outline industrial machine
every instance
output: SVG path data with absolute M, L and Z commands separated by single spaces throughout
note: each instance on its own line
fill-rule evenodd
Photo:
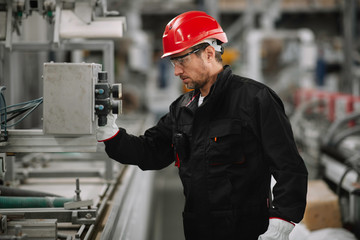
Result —
M 120 84 L 114 82 L 114 39 L 121 38 L 126 27 L 125 18 L 117 16 L 117 12 L 107 12 L 106 1 L 24 0 L 0 0 L 0 67 L 1 97 L 0 101 L 1 123 L 0 148 L 0 239 L 111 239 L 115 236 L 119 239 L 142 239 L 147 232 L 145 222 L 142 229 L 135 228 L 129 218 L 146 222 L 150 211 L 149 202 L 137 208 L 133 207 L 146 199 L 151 199 L 153 173 L 140 173 L 137 168 L 118 164 L 106 156 L 103 143 L 97 143 L 95 136 L 95 128 L 106 124 L 108 113 L 121 114 L 122 89 Z M 128 119 L 124 116 L 122 124 L 136 135 L 152 122 L 152 118 Z M 27 52 L 36 54 L 32 62 L 28 61 L 32 66 L 32 73 L 21 75 L 18 64 L 12 64 L 27 58 Z M 96 56 L 101 64 L 84 62 L 78 51 L 97 52 Z M 28 89 L 30 82 L 39 84 L 32 92 L 20 94 Z M 35 32 L 45 32 L 42 37 L 36 33 L 36 40 L 32 40 L 30 29 Z M 22 101 L 22 97 L 30 97 L 37 94 L 41 95 L 35 99 Z M 67 53 L 72 56 L 68 61 Z M 139 200 L 133 196 L 142 196 Z
M 296 109 L 294 114 L 291 119 L 294 133 L 299 148 L 308 168 L 309 174 L 309 179 L 322 179 L 326 181 L 330 187 L 338 196 L 342 219 L 341 220 L 344 227 L 351 230 L 358 238 L 360 226 L 359 216 L 360 162 L 360 133 L 359 123 L 360 118 L 359 107 L 360 102 L 358 97 L 353 95 L 313 89 L 299 89 L 295 96 Z
M 110 112 L 120 115 L 122 94 L 122 85 L 116 82 L 115 70 L 120 68 L 114 60 L 115 49 L 127 46 L 128 62 L 135 77 L 128 77 L 133 82 L 137 81 L 136 90 L 139 95 L 149 95 L 148 108 L 159 116 L 168 110 L 168 105 L 179 92 L 176 80 L 172 81 L 171 98 L 168 99 L 169 89 L 156 89 L 156 81 L 144 84 L 145 74 L 155 70 L 151 65 L 153 39 L 146 34 L 141 25 L 139 1 L 128 0 L 130 22 L 114 11 L 108 11 L 106 0 L 0 0 L 0 119 L 1 123 L 0 142 L 0 240 L 13 239 L 87 239 L 147 239 L 153 221 L 149 221 L 154 190 L 154 173 L 149 171 L 143 172 L 135 166 L 125 166 L 111 160 L 105 153 L 103 143 L 98 144 L 95 137 L 96 127 L 105 125 Z M 360 152 L 359 58 L 353 42 L 356 17 L 354 15 L 355 1 L 334 1 L 343 6 L 343 10 L 328 10 L 318 3 L 331 1 L 302 1 L 311 4 L 309 12 L 316 13 L 316 7 L 322 13 L 334 11 L 335 15 L 343 15 L 344 29 L 344 58 L 337 58 L 337 64 L 341 63 L 346 77 L 344 92 L 354 91 L 350 94 L 340 93 L 339 89 L 315 89 L 312 84 L 316 69 L 318 33 L 307 28 L 295 29 L 276 29 L 281 10 L 280 3 L 289 4 L 294 1 L 246 1 L 246 8 L 226 31 L 231 45 L 236 49 L 240 46 L 242 62 L 232 64 L 233 70 L 271 86 L 283 100 L 290 116 L 296 141 L 308 168 L 310 179 L 323 179 L 339 195 L 343 225 L 360 237 Z M 121 118 L 121 125 L 136 136 L 154 123 L 154 116 L 136 116 L 123 114 Z M 164 5 L 155 12 L 159 15 L 159 9 L 166 9 L 175 2 L 145 1 L 154 8 Z M 129 32 L 132 44 L 117 44 L 123 40 L 125 30 Z M 218 1 L 195 1 L 215 8 Z M 224 21 L 238 13 L 233 6 Z M 242 3 L 240 1 L 222 1 L 228 4 Z M 177 13 L 180 9 L 174 8 L 172 13 Z M 161 201 L 157 201 L 157 205 L 166 205 Z M 155 213 L 151 219 L 159 220 Z

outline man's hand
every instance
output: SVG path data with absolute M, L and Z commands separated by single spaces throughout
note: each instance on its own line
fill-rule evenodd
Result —
M 119 131 L 119 129 L 115 122 L 117 117 L 117 115 L 109 113 L 107 117 L 107 124 L 104 126 L 98 126 L 96 129 L 96 137 L 98 142 L 103 142 L 112 138 L 117 135 L 117 134 Z
M 259 236 L 258 240 L 289 240 L 289 235 L 295 226 L 291 223 L 281 219 L 277 218 L 270 218 L 269 223 L 268 230 L 263 234 Z

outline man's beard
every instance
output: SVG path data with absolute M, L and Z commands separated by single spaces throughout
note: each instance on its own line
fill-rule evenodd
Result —
M 185 88 L 193 90 L 194 89 L 198 89 L 199 87 L 197 86 L 199 85 L 193 82 L 189 83 L 184 85 L 187 87 Z

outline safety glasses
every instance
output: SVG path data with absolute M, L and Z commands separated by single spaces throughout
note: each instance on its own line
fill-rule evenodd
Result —
M 206 48 L 209 45 L 205 45 L 205 46 L 195 49 L 183 55 L 176 57 L 170 58 L 170 61 L 174 68 L 176 66 L 184 67 L 186 65 L 187 59 L 186 57 L 190 56 L 190 55 L 199 51 Z

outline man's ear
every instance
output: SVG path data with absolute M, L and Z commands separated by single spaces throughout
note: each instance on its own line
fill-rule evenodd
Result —
M 209 47 L 205 48 L 206 60 L 210 60 L 215 58 L 215 49 L 211 46 L 207 46 Z

